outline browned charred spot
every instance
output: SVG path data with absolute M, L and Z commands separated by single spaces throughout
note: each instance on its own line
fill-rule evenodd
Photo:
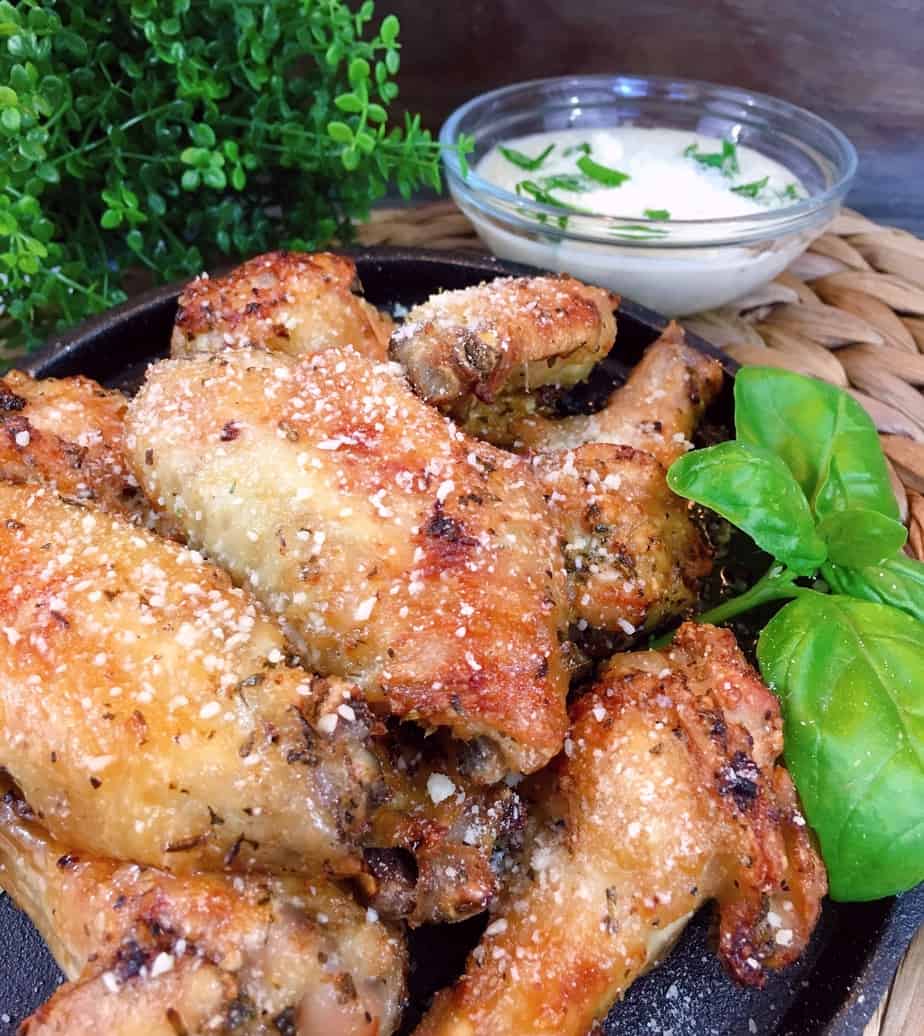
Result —
M 176 1036 L 189 1036 L 189 1033 L 181 1017 L 174 1007 L 167 1007 L 165 1014 L 168 1021 Z
M 16 440 L 21 433 L 27 433 L 30 437 L 30 441 L 33 433 L 32 426 L 28 419 L 20 415 L 14 415 L 3 420 L 3 426 L 11 442 L 17 449 L 22 450 L 27 447 L 21 446 Z
M 238 751 L 240 758 L 245 758 L 252 754 L 255 743 L 255 736 L 252 732 L 240 745 Z
M 64 615 L 54 610 L 50 610 L 49 614 L 62 628 L 70 628 L 70 622 Z
M 102 785 L 102 781 L 98 778 L 94 776 L 89 777 L 89 782 L 94 790 L 97 790 Z
M 299 431 L 289 422 L 285 420 L 280 420 L 277 426 L 289 442 L 297 442 L 300 437 Z
M 120 945 L 113 970 L 117 978 L 122 982 L 126 981 L 137 976 L 148 961 L 148 954 L 132 939 Z
M 72 853 L 67 853 L 58 858 L 56 865 L 59 869 L 66 870 L 70 870 L 79 863 L 79 857 Z
M 719 794 L 723 796 L 731 795 L 740 811 L 746 812 L 757 797 L 760 772 L 756 763 L 745 752 L 737 751 L 733 755 L 730 763 L 719 770 L 716 776 Z
M 5 519 L 4 526 L 11 531 L 20 531 L 25 528 L 24 524 L 14 519 Z
M 336 977 L 335 982 L 338 998 L 342 1003 L 350 1003 L 355 1001 L 358 997 L 356 988 L 351 975 L 347 972 L 341 972 Z
M 535 674 L 536 679 L 540 680 L 546 678 L 549 672 L 549 663 L 548 658 L 543 658 L 537 667 Z
M 297 1036 L 297 1031 L 295 1019 L 295 1010 L 293 1006 L 289 1006 L 273 1018 L 273 1024 L 281 1036 Z
M 163 852 L 169 854 L 183 852 L 191 850 L 197 847 L 207 841 L 207 834 L 203 833 L 179 841 L 168 844 Z
M 154 463 L 154 450 L 151 448 L 147 448 L 145 451 L 144 458 L 145 464 L 148 466 L 152 466 Z
M 245 304 L 244 311 L 245 315 L 253 315 L 259 313 L 262 307 L 260 301 L 253 301 Z M 257 289 L 254 289 L 255 294 Z
M 15 412 L 23 410 L 27 404 L 27 400 L 17 395 L 10 390 L 2 380 L 0 380 L 0 412 Z
M 240 426 L 234 421 L 228 421 L 223 427 L 219 437 L 221 442 L 230 442 L 236 440 L 240 434 Z
M 443 513 L 442 505 L 437 503 L 434 508 L 434 512 L 428 520 L 424 528 L 425 535 L 448 543 L 469 546 L 477 545 L 477 540 L 466 534 L 465 527 L 462 521 L 458 519 Z
M 223 825 L 225 821 L 219 814 L 214 811 L 210 805 L 207 806 L 210 825 Z

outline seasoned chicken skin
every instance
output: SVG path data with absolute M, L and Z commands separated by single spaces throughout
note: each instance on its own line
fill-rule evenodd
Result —
M 548 452 L 574 449 L 586 443 L 606 443 L 631 446 L 654 456 L 665 468 L 690 448 L 690 439 L 705 409 L 718 395 L 723 383 L 723 371 L 718 361 L 687 345 L 681 328 L 672 321 L 635 367 L 624 385 L 615 391 L 604 408 L 597 413 L 554 420 L 535 415 L 516 419 L 493 436 L 485 426 L 480 429 L 491 442 L 498 438 L 515 449 Z
M 565 625 L 563 567 L 555 528 L 528 462 L 465 437 L 449 420 L 416 398 L 394 365 L 378 365 L 350 350 L 332 350 L 297 361 L 255 350 L 234 350 L 215 356 L 154 364 L 129 411 L 129 444 L 135 471 L 146 490 L 173 512 L 191 538 L 283 618 L 312 670 L 356 680 L 370 702 L 427 728 L 447 727 L 459 738 L 492 747 L 507 767 L 527 773 L 540 767 L 560 749 L 566 725 L 567 679 L 559 637 Z
M 182 870 L 197 867 L 268 865 L 297 869 L 326 866 L 338 871 L 356 871 L 361 860 L 358 843 L 379 786 L 379 764 L 369 748 L 369 722 L 352 686 L 338 680 L 322 681 L 286 664 L 286 645 L 278 626 L 222 572 L 198 555 L 103 513 L 63 502 L 46 489 L 0 483 L 0 760 L 51 833 L 78 850 Z
M 108 390 L 86 377 L 34 379 L 23 372 L 10 371 L 0 379 L 0 480 L 48 485 L 64 497 L 95 504 L 107 512 L 120 515 L 137 525 L 149 527 L 170 538 L 181 538 L 178 526 L 151 508 L 129 467 L 124 452 L 123 431 L 127 400 L 120 392 Z
M 388 354 L 403 365 L 414 388 L 422 398 L 461 417 L 472 398 L 490 401 L 500 395 L 526 391 L 547 385 L 570 386 L 584 379 L 594 364 L 605 357 L 613 346 L 616 330 L 614 311 L 619 300 L 607 292 L 564 275 L 526 278 L 501 278 L 469 288 L 439 293 L 410 311 L 404 324 L 393 332 Z
M 575 704 L 566 749 L 551 771 L 536 778 L 537 824 L 483 939 L 455 987 L 438 995 L 416 1036 L 584 1036 L 639 974 L 665 953 L 699 905 L 713 898 L 719 903 L 719 954 L 736 979 L 750 985 L 761 985 L 767 968 L 781 968 L 798 956 L 812 932 L 826 887 L 824 870 L 799 809 L 789 776 L 777 761 L 782 745 L 779 704 L 742 657 L 730 632 L 690 623 L 681 627 L 671 650 L 617 655 L 592 690 Z
M 126 1036 L 221 1034 L 240 1036 L 386 1036 L 396 1030 L 405 997 L 406 953 L 401 936 L 370 916 L 342 891 L 323 878 L 208 875 L 175 876 L 162 870 L 77 854 L 53 839 L 32 818 L 28 806 L 9 789 L 0 804 L 0 884 L 33 919 L 69 979 L 22 1027 L 23 1036 L 122 1034 Z
M 649 454 L 628 446 L 592 443 L 564 452 L 534 454 L 531 466 L 543 485 L 549 507 L 559 526 L 568 577 L 572 633 L 586 645 L 595 637 L 594 649 L 610 652 L 639 630 L 651 629 L 690 609 L 696 602 L 701 581 L 711 571 L 711 554 L 701 534 L 690 518 L 687 504 L 668 489 L 663 467 Z
M 361 287 L 353 260 L 329 253 L 273 252 L 250 259 L 224 276 L 213 278 L 204 275 L 190 282 L 182 292 L 170 347 L 173 357 L 216 352 L 229 348 L 256 346 L 293 355 L 311 354 L 335 346 L 350 346 L 373 359 L 384 359 L 393 321 L 361 297 Z

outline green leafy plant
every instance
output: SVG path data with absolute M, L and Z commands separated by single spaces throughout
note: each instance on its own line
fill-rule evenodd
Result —
M 818 834 L 834 898 L 848 900 L 872 899 L 902 891 L 924 879 L 924 566 L 900 552 L 906 538 L 874 426 L 865 412 L 847 393 L 818 381 L 776 369 L 748 367 L 738 373 L 735 386 L 736 440 L 687 454 L 672 465 L 667 478 L 672 490 L 721 514 L 773 557 L 767 572 L 750 590 L 700 615 L 699 621 L 721 622 L 769 602 L 787 601 L 761 632 L 757 653 L 763 676 L 780 697 L 784 721 L 786 760 L 800 793 L 808 819 Z
M 405 116 L 402 126 L 390 126 L 389 109 L 399 92 L 394 78 L 400 66 L 399 22 L 390 14 L 372 31 L 374 4 L 366 1 L 354 11 L 339 0 L 287 0 L 257 5 L 241 0 L 23 0 L 0 3 L 0 296 L 9 322 L 3 337 L 26 344 L 124 299 L 125 269 L 146 267 L 154 279 L 167 280 L 196 274 L 206 264 L 280 247 L 313 248 L 353 237 L 353 225 L 393 183 L 407 197 L 420 184 L 439 187 L 439 147 L 415 116 Z M 462 157 L 472 143 L 461 140 Z

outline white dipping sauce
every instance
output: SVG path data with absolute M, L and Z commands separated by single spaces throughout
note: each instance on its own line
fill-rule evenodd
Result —
M 540 267 L 563 271 L 620 292 L 667 315 L 683 315 L 722 305 L 771 280 L 795 258 L 818 232 L 790 234 L 745 245 L 733 243 L 701 247 L 702 231 L 668 222 L 745 217 L 788 205 L 808 195 L 803 185 L 788 168 L 750 148 L 692 132 L 673 129 L 624 126 L 607 129 L 554 131 L 516 138 L 495 147 L 482 158 L 475 169 L 480 177 L 525 199 L 562 207 L 562 217 L 538 220 L 535 233 L 516 232 L 476 210 L 465 209 L 482 237 L 496 255 Z M 613 244 L 568 237 L 571 218 L 589 213 L 642 222 L 615 231 Z

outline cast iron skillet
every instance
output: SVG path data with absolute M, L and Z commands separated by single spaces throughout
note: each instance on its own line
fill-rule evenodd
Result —
M 924 884 L 905 896 L 864 904 L 826 903 L 818 929 L 801 961 L 771 978 L 763 992 L 737 988 L 724 974 L 710 946 L 710 910 L 698 914 L 666 962 L 635 984 L 604 1025 L 604 1036 L 860 1036 L 917 927 L 924 921 Z M 132 389 L 138 382 L 148 361 L 166 353 L 176 307 L 177 287 L 159 288 L 54 340 L 28 366 L 38 376 L 88 375 L 108 385 Z M 380 306 L 417 304 L 435 290 L 464 287 L 497 275 L 531 271 L 483 257 L 416 250 L 382 249 L 355 255 L 367 297 Z M 16 1024 L 48 997 L 62 977 L 36 932 L 5 896 L 0 901 L 0 1036 L 14 1033 Z M 477 918 L 461 925 L 422 929 L 412 935 L 411 1025 L 435 988 L 453 979 L 485 921 Z M 620 305 L 618 346 L 601 377 L 611 385 L 621 380 L 666 323 L 661 317 L 631 302 Z M 730 415 L 730 388 L 736 365 L 727 355 L 691 335 L 694 346 L 720 359 L 727 374 L 725 414 Z

